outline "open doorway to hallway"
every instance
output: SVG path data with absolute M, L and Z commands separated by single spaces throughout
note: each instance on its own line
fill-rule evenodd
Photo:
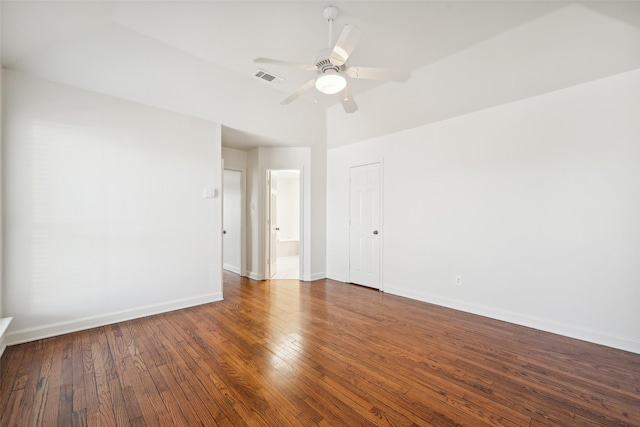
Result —
M 267 221 L 268 225 L 267 242 L 267 278 L 274 279 L 300 279 L 300 189 L 300 170 L 267 170 Z

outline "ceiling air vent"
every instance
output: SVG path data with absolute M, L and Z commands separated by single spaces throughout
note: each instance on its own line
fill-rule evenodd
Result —
M 262 69 L 258 69 L 254 76 L 260 79 L 273 84 L 277 84 L 283 81 L 283 78 L 280 77 L 270 73 Z

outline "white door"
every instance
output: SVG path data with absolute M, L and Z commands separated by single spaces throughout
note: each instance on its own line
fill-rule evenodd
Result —
M 267 209 L 268 214 L 267 223 L 268 230 L 267 261 L 267 278 L 273 277 L 277 272 L 277 233 L 278 229 L 277 224 L 277 180 L 275 174 L 268 170 L 267 183 L 268 204 Z
M 380 288 L 380 168 L 377 162 L 376 164 L 352 167 L 350 171 L 350 261 L 349 278 L 350 282 L 378 289 Z
M 224 170 L 223 191 L 223 268 L 238 274 L 242 274 L 241 270 L 242 230 L 242 171 Z

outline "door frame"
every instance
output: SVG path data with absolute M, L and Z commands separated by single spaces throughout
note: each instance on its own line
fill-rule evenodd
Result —
M 240 225 L 241 229 L 240 246 L 240 270 L 241 276 L 247 277 L 246 262 L 246 209 L 246 170 L 241 168 L 225 167 L 223 161 L 222 187 L 224 193 L 224 170 L 227 170 L 241 173 L 241 183 L 240 187 L 241 193 L 241 216 Z M 224 230 L 224 195 L 223 193 L 222 201 L 222 211 L 223 215 L 222 220 L 222 226 Z M 224 260 L 224 245 L 222 251 L 222 255 Z
M 275 273 L 272 268 L 277 262 L 277 223 L 275 226 L 276 242 L 273 241 L 274 231 L 274 224 L 277 220 L 277 212 L 274 219 L 272 215 L 277 208 L 277 202 L 274 208 L 272 201 L 273 201 L 272 194 L 274 190 L 273 186 L 274 180 L 274 170 L 268 169 L 266 172 L 266 195 L 265 199 L 266 203 L 265 209 L 266 217 L 265 262 L 265 279 L 269 281 Z M 277 194 L 277 188 L 275 188 L 276 196 Z
M 358 164 L 352 164 L 348 166 L 349 187 L 348 188 L 349 199 L 348 218 L 349 224 L 348 251 L 347 283 L 351 283 L 351 223 L 351 169 L 357 167 L 368 166 L 377 164 L 379 168 L 378 184 L 379 194 L 379 225 L 378 229 L 380 233 L 379 238 L 378 271 L 379 270 L 378 290 L 383 293 L 384 289 L 384 266 L 383 268 L 384 262 L 384 239 L 385 235 L 384 228 L 384 165 L 383 160 L 381 157 L 380 159 Z

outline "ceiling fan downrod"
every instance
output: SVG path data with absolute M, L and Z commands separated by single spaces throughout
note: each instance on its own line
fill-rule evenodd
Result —
M 329 26 L 329 34 L 328 47 L 333 46 L 333 23 L 339 14 L 339 9 L 334 6 L 327 6 L 323 11 L 323 15 L 328 22 Z

